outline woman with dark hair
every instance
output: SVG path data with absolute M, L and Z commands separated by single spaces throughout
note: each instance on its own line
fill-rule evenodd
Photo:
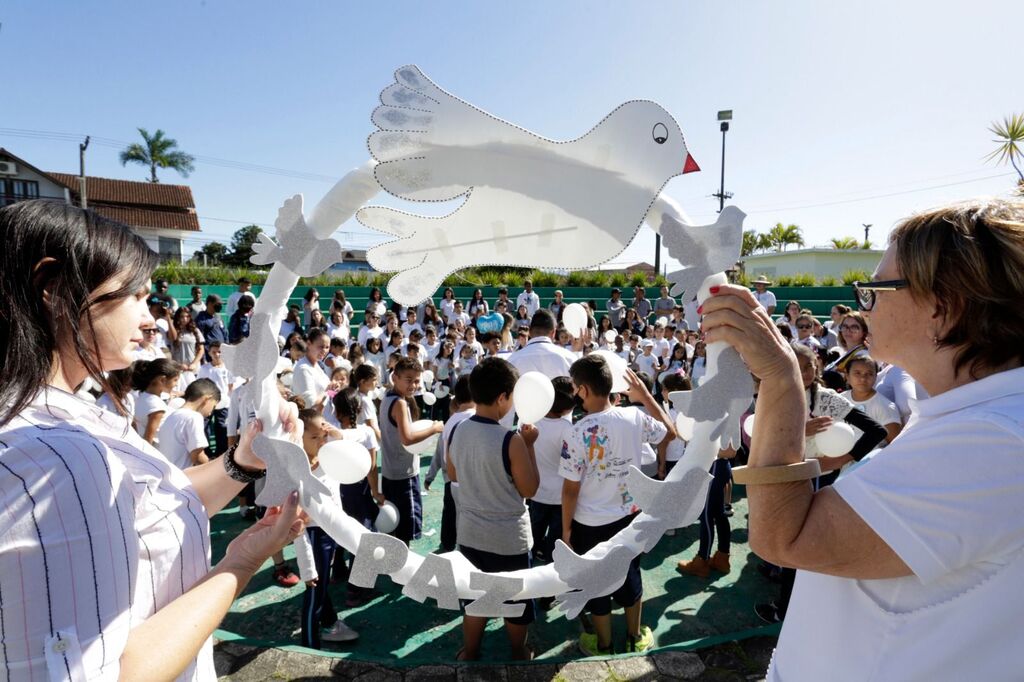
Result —
M 327 330 L 328 321 L 319 309 L 314 309 L 309 316 L 309 322 L 307 331 L 310 332 L 315 329 L 321 329 L 325 331 Z
M 151 361 L 138 361 L 133 364 L 132 387 L 137 393 L 134 416 L 138 433 L 148 444 L 155 445 L 158 431 L 168 407 L 162 396 L 164 394 L 170 394 L 175 387 L 181 372 L 180 365 L 172 360 L 163 358 Z
M 435 330 L 439 335 L 443 335 L 445 327 L 445 321 L 438 313 L 436 306 L 432 302 L 428 302 L 424 305 L 423 320 L 422 324 L 424 329 L 433 326 Z
M 624 328 L 628 330 L 633 334 L 639 335 L 642 339 L 644 336 L 647 325 L 639 316 L 635 308 L 627 308 L 624 320 Z
M 347 301 L 345 293 L 343 289 L 337 289 L 334 294 L 330 307 L 331 312 L 336 309 L 340 310 L 347 320 L 352 320 L 354 312 L 353 306 Z
M 926 389 L 929 398 L 917 401 L 912 419 L 893 442 L 844 474 L 831 486 L 815 491 L 807 480 L 815 475 L 815 466 L 802 463 L 806 420 L 806 403 L 797 349 L 785 344 L 748 291 L 731 285 L 716 286 L 703 305 L 703 326 L 708 343 L 723 341 L 736 347 L 748 368 L 761 379 L 748 466 L 733 473 L 737 482 L 747 485 L 750 547 L 769 562 L 798 569 L 796 584 L 767 676 L 771 680 L 921 680 L 1014 679 L 1024 638 L 1020 622 L 1020 586 L 1024 578 L 1024 457 L 1024 235 L 1024 201 L 984 200 L 954 205 L 916 214 L 897 225 L 871 281 L 854 284 L 859 308 L 871 318 L 872 358 L 902 367 Z
M 454 290 L 450 287 L 446 287 L 443 291 L 442 298 L 439 305 L 439 311 L 443 318 L 446 322 L 454 314 L 454 305 L 456 301 Z
M 197 372 L 202 362 L 204 355 L 204 338 L 195 325 L 190 307 L 182 306 L 177 309 L 173 316 L 173 325 L 177 331 L 177 338 L 171 343 L 171 358 L 183 366 L 186 371 L 193 373 Z
M 127 226 L 60 202 L 25 201 L 0 209 L 0 344 L 0 503 L 7 518 L 24 521 L 0 526 L 0 613 L 4 645 L 0 652 L 3 668 L 19 679 L 168 679 L 215 680 L 211 636 L 233 601 L 268 557 L 303 531 L 296 496 L 231 542 L 224 559 L 210 570 L 208 519 L 230 502 L 263 467 L 250 448 L 257 429 L 249 429 L 236 449 L 223 458 L 181 472 L 132 430 L 123 415 L 114 414 L 76 398 L 73 391 L 88 377 L 112 392 L 104 373 L 128 367 L 142 326 L 153 323 L 146 306 L 150 276 L 159 259 Z M 288 416 L 286 430 L 294 430 L 294 416 Z
M 386 303 L 382 296 L 381 290 L 376 286 L 371 288 L 365 310 L 366 313 L 375 312 L 379 317 L 383 317 L 387 311 Z
M 796 326 L 796 321 L 802 310 L 800 303 L 795 300 L 790 300 L 784 309 L 784 313 L 776 318 L 776 324 L 784 323 L 789 327 L 791 340 L 798 338 L 798 330 Z
M 309 287 L 303 297 L 303 325 L 306 329 L 310 329 L 312 315 L 314 311 L 319 311 L 319 291 L 315 288 Z
M 479 316 L 488 314 L 489 310 L 488 304 L 484 298 L 481 288 L 475 289 L 467 307 L 467 311 L 471 319 L 475 321 Z

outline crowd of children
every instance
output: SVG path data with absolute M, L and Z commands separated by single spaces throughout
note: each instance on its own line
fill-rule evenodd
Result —
M 652 303 L 639 286 L 630 305 L 616 288 L 602 310 L 589 301 L 590 325 L 578 340 L 559 324 L 565 304 L 560 291 L 546 308 L 528 281 L 514 303 L 504 288 L 491 306 L 478 290 L 465 307 L 448 288 L 441 300 L 408 307 L 388 306 L 378 290 L 369 300 L 362 325 L 353 330 L 353 308 L 339 289 L 323 316 L 316 289 L 308 290 L 303 305 L 290 308 L 280 328 L 279 390 L 301 408 L 305 450 L 315 476 L 326 478 L 318 463 L 318 449 L 331 439 L 351 439 L 367 447 L 374 464 L 363 482 L 333 487 L 340 508 L 372 530 L 379 506 L 389 501 L 398 508 L 398 524 L 392 534 L 407 544 L 423 536 L 419 455 L 409 448 L 439 435 L 424 486 L 428 491 L 439 471 L 444 484 L 439 551 L 458 551 L 483 572 L 511 571 L 551 561 L 557 539 L 581 554 L 614 536 L 639 512 L 625 481 L 631 464 L 656 477 L 665 477 L 684 455 L 686 444 L 674 431 L 677 414 L 667 396 L 697 386 L 706 372 L 704 344 L 694 322 L 698 314 L 673 300 L 665 287 Z M 149 298 L 154 322 L 145 324 L 134 367 L 112 374 L 110 384 L 128 406 L 134 429 L 182 469 L 223 454 L 252 415 L 250 388 L 223 365 L 221 343 L 244 340 L 255 300 L 246 281 L 228 301 L 230 321 L 224 328 L 219 297 L 193 292 L 193 301 L 181 308 L 163 292 Z M 839 419 L 857 428 L 857 445 L 843 457 L 822 457 L 822 485 L 829 484 L 843 467 L 896 437 L 907 416 L 898 406 L 915 387 L 893 367 L 880 369 L 870 357 L 867 320 L 841 305 L 824 326 L 792 300 L 779 320 L 779 331 L 793 340 L 808 392 L 807 440 Z M 299 576 L 276 554 L 274 577 L 285 588 L 305 582 L 300 641 L 310 648 L 359 638 L 339 617 L 328 586 L 348 573 L 344 553 L 322 529 L 311 526 L 298 544 Z M 654 643 L 652 630 L 641 622 L 643 587 L 637 556 L 618 591 L 589 602 L 580 647 L 588 655 L 648 650 Z M 551 343 L 567 358 L 551 378 L 555 396 L 550 412 L 535 424 L 508 428 L 519 356 L 530 341 L 533 317 L 555 326 Z M 678 563 L 678 571 L 705 579 L 711 571 L 730 572 L 731 459 L 743 457 L 749 443 L 738 450 L 723 450 L 709 472 L 714 476 L 700 522 L 700 542 L 695 558 Z M 514 658 L 529 659 L 528 626 L 553 600 L 524 601 L 521 615 L 505 619 Z M 486 619 L 465 615 L 460 660 L 478 657 Z M 784 618 L 789 576 L 785 569 L 763 564 L 762 573 L 783 583 L 782 598 L 757 610 L 768 621 Z M 628 364 L 628 392 L 613 394 L 610 366 L 593 350 L 611 350 Z M 612 641 L 610 617 L 613 602 L 625 609 L 627 639 L 622 647 Z M 344 606 L 363 605 L 377 593 L 349 584 Z M 503 315 L 504 327 L 478 334 L 476 320 L 492 311 Z M 247 517 L 257 514 L 252 487 L 240 497 L 240 512 Z M 101 396 L 98 403 L 113 409 L 111 397 Z

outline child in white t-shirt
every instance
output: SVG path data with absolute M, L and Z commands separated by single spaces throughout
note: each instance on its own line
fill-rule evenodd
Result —
M 642 443 L 659 444 L 667 438 L 675 438 L 675 430 L 669 418 L 634 372 L 627 370 L 628 398 L 648 409 L 648 413 L 613 407 L 611 402 L 612 376 L 609 366 L 601 356 L 591 354 L 578 360 L 569 368 L 573 386 L 587 413 L 573 428 L 571 439 L 564 443 L 559 472 L 564 479 L 562 493 L 563 541 L 581 555 L 628 527 L 640 510 L 628 488 L 627 479 L 630 465 L 640 468 Z M 638 556 L 630 563 L 624 583 L 612 594 L 590 600 L 586 606 L 592 615 L 595 634 L 582 633 L 579 646 L 588 656 L 612 653 L 611 598 L 626 609 L 627 651 L 640 652 L 649 650 L 655 643 L 650 627 L 639 625 L 643 591 Z
M 658 376 L 660 366 L 660 358 L 653 354 L 655 344 L 653 340 L 646 339 L 641 343 L 642 353 L 635 360 L 638 372 L 642 372 L 652 377 Z
M 377 420 L 377 410 L 372 397 L 379 385 L 379 374 L 377 368 L 372 364 L 364 363 L 355 368 L 350 376 L 350 384 L 359 390 L 360 404 L 360 410 L 357 416 L 356 424 L 368 426 L 373 432 L 379 443 L 380 437 L 380 432 Z
M 542 562 L 550 562 L 555 541 L 562 537 L 561 499 L 562 479 L 559 473 L 563 443 L 571 439 L 573 427 L 571 417 L 574 405 L 572 381 L 567 377 L 557 377 L 551 380 L 555 390 L 554 402 L 549 413 L 535 424 L 538 434 L 534 449 L 540 481 L 537 491 L 530 500 L 529 505 L 531 527 L 533 536 L 533 559 Z
M 877 392 L 874 387 L 877 379 L 877 365 L 868 355 L 859 355 L 851 359 L 847 364 L 847 380 L 851 389 L 840 394 L 851 401 L 855 408 L 865 413 L 886 429 L 886 439 L 882 446 L 891 442 L 901 432 L 902 424 L 899 412 L 894 403 Z M 854 427 L 858 437 L 863 432 Z
M 230 403 L 230 393 L 236 379 L 223 362 L 221 343 L 214 340 L 208 344 L 208 355 L 210 362 L 202 364 L 198 373 L 198 378 L 206 378 L 214 382 L 221 393 L 221 398 L 212 413 L 209 422 L 216 443 L 210 456 L 218 455 L 227 450 L 227 414 Z
M 440 547 L 442 552 L 454 551 L 457 544 L 456 509 L 453 490 L 454 485 L 447 476 L 447 448 L 453 429 L 461 422 L 475 414 L 476 408 L 470 389 L 469 376 L 464 376 L 457 380 L 451 394 L 451 413 L 445 424 L 437 443 L 430 467 L 424 481 L 424 489 L 429 490 L 437 472 L 441 472 L 444 483 L 444 491 L 441 526 Z
M 137 393 L 135 397 L 135 416 L 136 429 L 140 436 L 152 445 L 156 445 L 160 426 L 167 412 L 167 404 L 162 396 L 170 393 L 176 384 L 180 373 L 180 365 L 168 359 L 162 358 L 154 361 L 135 361 L 132 379 L 132 384 Z
M 463 344 L 459 353 L 459 357 L 457 363 L 457 371 L 459 377 L 468 376 L 477 365 L 478 361 L 476 356 L 474 347 L 469 344 Z
M 208 446 L 205 427 L 205 422 L 220 399 L 220 391 L 210 379 L 197 379 L 187 386 L 184 395 L 185 404 L 165 417 L 158 431 L 158 449 L 173 464 L 183 469 L 210 461 L 205 451 Z

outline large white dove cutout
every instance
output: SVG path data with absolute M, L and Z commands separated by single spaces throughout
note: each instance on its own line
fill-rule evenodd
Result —
M 357 212 L 361 221 L 402 238 L 369 251 L 376 268 L 399 271 L 388 291 L 398 302 L 417 303 L 432 295 L 445 274 L 469 265 L 489 263 L 543 267 L 589 267 L 614 256 L 627 245 L 644 219 L 663 233 L 670 251 L 685 267 L 671 279 L 703 302 L 711 285 L 727 281 L 721 272 L 738 257 L 743 215 L 738 209 L 726 209 L 714 225 L 698 228 L 689 225 L 681 209 L 659 192 L 670 177 L 695 169 L 675 120 L 652 102 L 623 104 L 581 139 L 555 143 L 499 120 L 440 90 L 412 66 L 397 72 L 397 83 L 386 89 L 372 119 L 382 130 L 369 138 L 374 160 L 349 173 L 305 216 L 300 195 L 285 201 L 276 220 L 276 241 L 262 236 L 252 262 L 273 266 L 256 304 L 251 336 L 226 356 L 235 372 L 252 379 L 251 401 L 264 428 L 254 447 L 267 464 L 268 482 L 262 498 L 269 503 L 298 488 L 303 506 L 313 520 L 356 557 L 352 580 L 367 587 L 386 574 L 413 600 L 434 599 L 441 608 L 455 608 L 458 599 L 473 600 L 466 613 L 503 618 L 522 608 L 508 601 L 559 595 L 562 612 L 575 613 L 591 598 L 614 591 L 626 576 L 622 567 L 654 546 L 666 529 L 691 524 L 701 511 L 710 476 L 706 473 L 721 444 L 734 438 L 739 412 L 750 400 L 748 379 L 734 354 L 714 343 L 708 350 L 707 391 L 672 398 L 693 426 L 685 456 L 661 483 L 635 470 L 630 472 L 629 489 L 640 512 L 632 524 L 582 556 L 561 545 L 552 564 L 508 573 L 480 574 L 459 551 L 424 558 L 393 537 L 368 531 L 322 493 L 299 447 L 289 442 L 280 421 L 275 332 L 299 277 L 318 274 L 341 255 L 331 234 Z M 383 208 L 363 208 L 381 188 L 417 201 L 439 201 L 465 195 L 463 206 L 447 217 L 425 218 Z
M 441 89 L 413 65 L 396 70 L 396 82 L 384 89 L 371 121 L 380 129 L 368 137 L 369 152 L 378 163 L 373 172 L 381 187 L 399 198 L 428 203 L 465 197 L 460 207 L 444 217 L 420 216 L 384 207 L 364 207 L 355 216 L 365 226 L 401 238 L 368 250 L 367 259 L 377 271 L 397 272 L 388 285 L 388 294 L 399 303 L 414 305 L 434 294 L 446 275 L 468 266 L 485 265 L 580 269 L 599 265 L 623 251 L 636 234 L 663 187 L 673 177 L 699 169 L 687 149 L 680 127 L 672 116 L 655 102 L 636 100 L 620 105 L 588 132 L 574 140 L 555 142 L 491 115 Z

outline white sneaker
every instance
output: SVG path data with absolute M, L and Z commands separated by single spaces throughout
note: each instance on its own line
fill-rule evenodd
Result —
M 322 633 L 321 638 L 323 641 L 336 642 L 344 642 L 353 641 L 359 638 L 359 634 L 342 620 L 339 619 L 334 625 L 326 629 Z

